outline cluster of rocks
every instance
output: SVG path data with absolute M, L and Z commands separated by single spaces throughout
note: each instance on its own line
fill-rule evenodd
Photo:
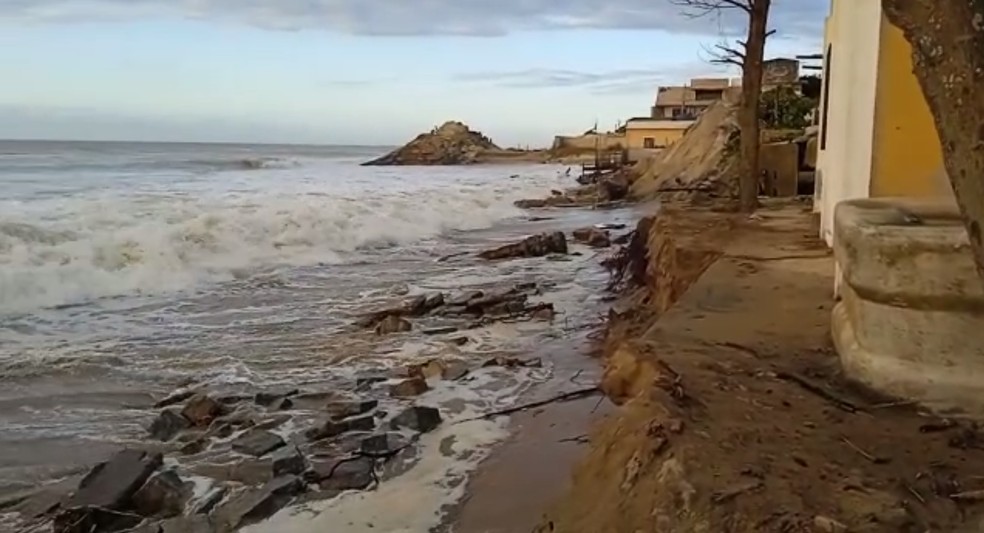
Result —
M 419 434 L 431 432 L 443 422 L 439 408 L 404 403 L 406 399 L 426 392 L 435 367 L 448 379 L 461 379 L 471 368 L 431 363 L 406 369 L 404 378 L 381 390 L 403 407 L 393 416 L 379 409 L 379 400 L 340 395 L 336 393 L 260 392 L 251 397 L 210 395 L 191 391 L 178 392 L 157 403 L 161 411 L 148 428 L 149 438 L 159 443 L 142 449 L 126 449 L 93 468 L 77 485 L 25 494 L 0 503 L 0 507 L 16 513 L 38 525 L 50 522 L 53 533 L 96 533 L 129 531 L 135 533 L 205 533 L 230 531 L 263 520 L 299 498 L 328 499 L 346 491 L 364 490 L 379 482 L 379 470 L 389 460 L 412 448 Z M 298 432 L 283 431 L 283 426 L 294 417 L 284 411 L 297 408 L 320 413 L 322 420 Z M 365 392 L 394 379 L 375 377 L 360 379 L 356 386 Z M 197 494 L 189 474 L 215 480 L 207 492 Z M 192 455 L 202 459 L 224 458 L 222 464 L 194 462 Z M 164 461 L 164 453 L 173 454 L 173 460 Z
M 594 207 L 617 204 L 625 200 L 629 195 L 631 183 L 631 175 L 629 170 L 624 170 L 596 178 L 595 180 L 587 184 L 564 191 L 553 190 L 549 198 L 525 199 L 514 202 L 515 206 L 524 209 L 555 207 Z
M 460 122 L 449 121 L 428 133 L 421 134 L 404 146 L 384 156 L 364 164 L 364 166 L 424 165 L 464 165 L 477 163 L 484 153 L 492 151 L 502 151 L 489 138 Z
M 544 302 L 530 303 L 530 295 L 540 293 L 536 283 L 525 283 L 503 290 L 486 292 L 481 290 L 463 292 L 453 296 L 448 296 L 443 293 L 434 293 L 415 297 L 399 305 L 372 312 L 356 321 L 356 326 L 365 329 L 373 329 L 380 335 L 412 331 L 414 327 L 408 318 L 433 317 L 450 319 L 464 317 L 470 320 L 479 319 L 492 319 L 525 316 L 543 320 L 551 320 L 555 313 L 553 304 Z M 460 327 L 451 325 L 426 329 L 422 331 L 425 335 L 449 334 L 458 331 Z M 485 322 L 470 322 L 464 326 L 468 328 L 483 325 Z M 559 237 L 566 254 L 566 240 L 561 232 Z M 466 338 L 451 339 L 457 343 L 467 342 Z
M 478 256 L 486 260 L 496 260 L 557 255 L 567 255 L 569 251 L 567 238 L 563 232 L 552 232 L 530 236 L 518 242 L 482 252 Z M 624 227 L 624 225 L 613 224 L 602 227 L 591 227 L 575 230 L 572 235 L 574 241 L 595 248 L 608 248 L 612 243 L 609 229 Z

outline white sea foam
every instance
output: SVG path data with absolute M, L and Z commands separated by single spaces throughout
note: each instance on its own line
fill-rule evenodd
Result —
M 329 501 L 285 509 L 266 522 L 245 529 L 243 533 L 313 533 L 325 531 L 336 533 L 362 533 L 369 531 L 392 533 L 426 533 L 441 524 L 449 507 L 459 502 L 465 494 L 468 476 L 490 452 L 492 446 L 508 436 L 508 419 L 475 420 L 476 416 L 501 406 L 513 404 L 520 393 L 531 384 L 528 380 L 501 380 L 493 368 L 474 373 L 470 383 L 439 382 L 434 389 L 418 399 L 419 404 L 442 405 L 452 402 L 461 405 L 461 411 L 443 410 L 445 421 L 437 430 L 421 437 L 419 461 L 408 471 L 398 477 L 384 481 L 376 489 L 365 492 L 349 492 Z
M 451 230 L 478 229 L 519 213 L 510 203 L 519 197 L 542 193 L 560 182 L 555 168 L 399 169 L 360 168 L 353 165 L 322 162 L 296 168 L 270 168 L 192 176 L 188 174 L 128 176 L 110 189 L 95 187 L 65 194 L 24 196 L 4 202 L 0 209 L 0 313 L 23 313 L 46 307 L 85 302 L 97 298 L 135 293 L 150 294 L 172 291 L 239 277 L 266 266 L 335 263 L 349 260 L 357 251 L 412 243 Z M 518 179 L 507 179 L 507 175 L 521 173 Z

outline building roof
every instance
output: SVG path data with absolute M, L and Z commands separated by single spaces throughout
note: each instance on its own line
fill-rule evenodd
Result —
M 696 121 L 688 120 L 666 120 L 637 118 L 633 118 L 628 121 L 625 126 L 627 130 L 684 130 L 690 127 Z

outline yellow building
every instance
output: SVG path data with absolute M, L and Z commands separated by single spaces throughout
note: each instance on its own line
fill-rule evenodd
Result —
M 824 85 L 821 106 L 820 133 L 814 210 L 821 215 L 821 237 L 833 246 L 834 208 L 840 201 L 857 198 L 898 196 L 921 197 L 953 196 L 943 166 L 940 142 L 927 104 L 912 69 L 911 48 L 899 29 L 889 23 L 882 12 L 880 0 L 833 0 L 825 29 Z
M 644 118 L 634 118 L 628 120 L 625 126 L 625 140 L 626 148 L 630 150 L 647 149 L 660 149 L 668 147 L 681 139 L 685 134 L 687 130 L 694 122 L 693 120 L 660 120 Z

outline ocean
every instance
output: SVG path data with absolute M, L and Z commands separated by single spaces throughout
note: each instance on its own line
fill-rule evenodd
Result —
M 310 391 L 347 390 L 358 377 L 437 357 L 473 358 L 548 350 L 549 343 L 566 343 L 577 335 L 542 324 L 491 325 L 469 329 L 470 347 L 450 349 L 446 338 L 416 334 L 384 338 L 352 330 L 352 322 L 363 313 L 417 294 L 539 283 L 570 326 L 595 319 L 590 302 L 604 275 L 587 255 L 560 261 L 524 261 L 495 265 L 469 259 L 474 251 L 559 226 L 613 221 L 616 214 L 563 212 L 535 222 L 511 203 L 520 198 L 545 196 L 572 183 L 560 167 L 549 165 L 450 167 L 359 167 L 387 150 L 373 147 L 2 141 L 0 149 L 0 415 L 0 493 L 78 474 L 123 446 L 147 446 L 146 427 L 155 414 L 152 402 L 184 386 L 231 394 L 287 387 Z M 402 531 L 429 531 L 463 490 L 460 478 L 479 462 L 482 450 L 506 435 L 503 422 L 479 422 L 450 429 L 468 453 L 418 456 L 420 475 L 406 474 L 375 492 L 369 505 L 363 496 L 333 499 L 322 512 L 354 525 L 329 520 L 335 531 L 366 531 L 357 517 L 370 513 L 375 525 L 408 523 Z M 550 363 L 544 367 L 476 375 L 468 385 L 437 385 L 427 399 L 465 417 L 511 401 L 554 376 Z M 201 488 L 219 482 L 207 467 L 234 460 L 226 448 L 176 460 L 181 471 Z M 279 431 L 287 438 L 319 413 L 299 408 Z M 406 497 L 408 489 L 416 494 L 396 520 L 378 503 Z M 307 530 L 281 521 L 275 531 Z

